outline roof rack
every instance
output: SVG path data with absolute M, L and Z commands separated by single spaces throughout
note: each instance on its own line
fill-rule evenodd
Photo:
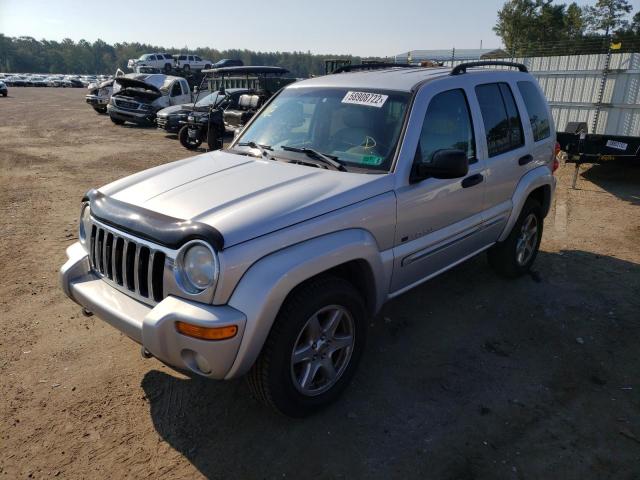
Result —
M 370 63 L 366 63 L 353 65 L 345 65 L 336 69 L 330 73 L 334 74 L 362 70 L 372 70 L 392 68 L 400 67 L 403 68 L 419 68 L 415 65 L 397 63 L 377 62 Z
M 453 68 L 450 75 L 458 75 L 466 72 L 467 68 L 486 66 L 496 65 L 505 66 L 516 68 L 521 72 L 528 72 L 527 68 L 524 64 L 513 62 L 496 60 L 498 61 L 476 61 L 472 62 L 462 63 Z

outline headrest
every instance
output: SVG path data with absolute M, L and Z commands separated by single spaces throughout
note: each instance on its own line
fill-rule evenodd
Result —
M 258 95 L 243 94 L 239 97 L 238 104 L 240 107 L 247 108 L 257 108 L 260 99 Z

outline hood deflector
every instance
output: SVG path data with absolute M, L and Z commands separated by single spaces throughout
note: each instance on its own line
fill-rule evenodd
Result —
M 160 244 L 175 250 L 188 241 L 197 239 L 206 241 L 219 252 L 224 248 L 224 239 L 221 233 L 213 227 L 202 223 L 179 219 L 126 203 L 105 195 L 96 189 L 92 189 L 84 195 L 83 200 L 90 202 L 91 214 L 97 219 L 113 227 L 150 241 Z

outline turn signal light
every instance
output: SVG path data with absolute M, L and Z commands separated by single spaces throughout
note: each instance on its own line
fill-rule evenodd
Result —
M 179 321 L 178 320 L 175 324 L 177 332 L 190 337 L 205 340 L 223 340 L 233 338 L 237 333 L 238 329 L 237 325 L 233 325 L 221 327 L 205 327 L 194 325 Z

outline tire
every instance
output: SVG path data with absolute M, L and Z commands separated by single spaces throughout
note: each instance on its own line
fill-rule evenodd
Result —
M 7 97 L 8 93 L 7 92 L 3 92 L 2 95 L 3 97 Z
M 169 73 L 170 72 L 172 67 L 171 68 L 171 64 L 167 63 L 164 66 L 164 71 L 165 73 Z
M 183 70 L 186 71 L 190 71 L 190 66 L 189 64 L 185 64 L 183 67 Z
M 94 107 L 94 110 L 99 114 L 106 114 L 107 112 L 107 108 L 103 106 L 97 106 L 99 107 Z
M 250 389 L 255 398 L 285 415 L 298 418 L 307 416 L 320 410 L 336 400 L 349 383 L 355 372 L 365 345 L 367 325 L 364 302 L 356 289 L 348 281 L 332 276 L 322 276 L 305 283 L 290 294 L 280 311 L 258 358 L 246 378 Z M 328 320 L 336 311 L 340 313 L 337 333 L 327 333 Z M 294 363 L 293 353 L 296 347 L 314 356 Z M 319 320 L 316 330 L 326 336 L 313 343 L 311 331 L 314 317 Z M 305 393 L 303 384 L 310 371 L 314 371 Z M 335 377 L 329 381 L 327 362 L 331 363 Z M 343 346 L 337 347 L 339 341 Z
M 119 125 L 124 125 L 125 121 L 123 120 L 118 119 L 113 117 L 110 117 L 111 120 L 114 124 Z
M 221 129 L 214 126 L 210 126 L 207 133 L 207 142 L 210 150 L 217 150 L 223 148 L 223 132 Z
M 496 272 L 507 278 L 514 278 L 524 275 L 529 271 L 537 256 L 543 231 L 543 220 L 542 207 L 537 200 L 529 198 L 525 203 L 520 214 L 509 235 L 503 242 L 499 242 L 488 250 L 489 263 Z M 535 233 L 532 232 L 531 221 L 535 221 Z
M 178 135 L 180 143 L 186 148 L 190 150 L 194 150 L 198 148 L 202 143 L 202 139 L 198 137 L 199 138 L 193 139 L 189 138 L 188 131 L 188 125 L 184 125 L 179 131 Z

